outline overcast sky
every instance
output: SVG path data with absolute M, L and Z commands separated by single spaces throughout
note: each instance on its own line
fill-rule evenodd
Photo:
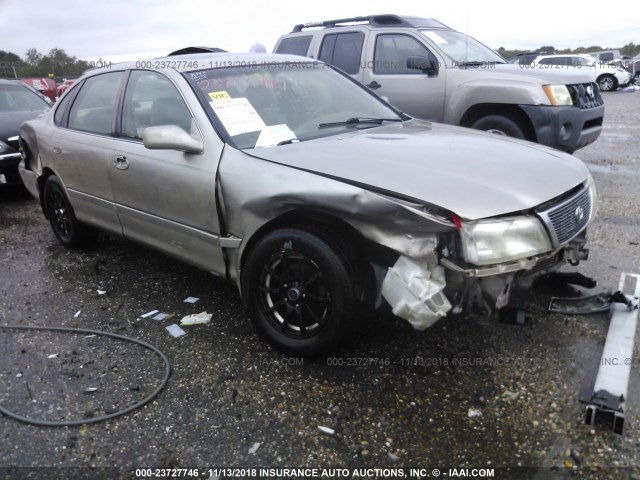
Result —
M 565 2 L 554 0 L 538 0 L 534 2 L 502 2 L 491 0 L 474 1 L 458 0 L 442 2 L 371 0 L 364 1 L 326 0 L 311 2 L 285 0 L 266 2 L 255 0 L 236 0 L 229 2 L 186 0 L 171 2 L 156 0 L 113 0 L 109 1 L 59 0 L 29 2 L 24 0 L 0 0 L 0 50 L 13 52 L 23 57 L 28 48 L 35 48 L 44 54 L 53 48 L 62 48 L 69 54 L 85 60 L 94 60 L 100 57 L 108 61 L 134 60 L 163 55 L 178 48 L 197 45 L 216 46 L 229 51 L 247 51 L 256 41 L 264 44 L 270 53 L 279 36 L 290 31 L 295 24 L 313 21 L 383 13 L 389 13 L 434 18 L 457 30 L 466 32 L 494 49 L 503 46 L 507 48 L 532 49 L 546 44 L 561 48 L 597 45 L 604 47 L 620 47 L 629 42 L 640 43 L 640 17 L 619 2 L 599 7 L 597 3 Z

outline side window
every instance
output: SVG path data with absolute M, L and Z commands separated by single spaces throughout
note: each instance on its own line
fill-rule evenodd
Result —
M 118 91 L 124 72 L 112 72 L 94 76 L 86 79 L 70 110 L 68 126 L 71 128 L 94 133 L 111 135 L 113 114 L 116 107 Z
M 364 41 L 364 34 L 361 32 L 347 32 L 349 33 L 329 34 L 324 37 L 319 56 L 319 60 L 330 64 L 340 69 L 349 74 L 355 74 L 359 72 L 360 67 L 360 63 Z
M 64 117 L 69 108 L 71 101 L 74 96 L 74 92 L 68 92 L 62 101 L 58 102 L 55 113 L 54 118 L 54 123 L 59 126 L 66 126 L 63 123 Z
M 131 71 L 125 94 L 122 115 L 122 135 L 131 138 L 141 139 L 143 130 L 149 126 L 172 125 L 178 126 L 188 133 L 192 132 L 192 117 L 182 97 L 172 82 L 165 76 L 157 72 L 143 70 Z
M 570 66 L 571 64 L 571 58 L 569 57 L 549 57 L 551 58 L 542 59 L 539 63 L 543 65 L 565 65 Z
M 607 52 L 605 53 L 601 53 L 599 56 L 599 60 L 603 62 L 605 62 L 612 61 L 614 56 L 613 52 Z
M 374 55 L 374 60 L 373 71 L 377 74 L 423 74 L 422 70 L 412 69 L 407 67 L 407 58 L 410 56 L 420 56 L 432 60 L 436 59 L 429 49 L 413 38 L 409 36 L 400 34 L 382 34 L 377 36 Z
M 312 36 L 300 36 L 283 39 L 280 43 L 275 53 L 285 54 L 289 54 L 301 56 L 307 56 L 309 47 L 311 42 Z

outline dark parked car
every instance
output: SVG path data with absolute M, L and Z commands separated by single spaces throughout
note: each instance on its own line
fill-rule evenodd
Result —
M 36 93 L 26 86 L 14 81 L 0 80 L 0 184 L 21 182 L 18 173 L 18 166 L 20 159 L 20 154 L 18 150 L 18 137 L 20 126 L 24 121 L 35 118 L 50 108 L 48 103 Z

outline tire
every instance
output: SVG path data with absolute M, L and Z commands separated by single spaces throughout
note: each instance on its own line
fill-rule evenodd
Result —
M 611 91 L 616 89 L 618 85 L 617 79 L 612 75 L 608 74 L 604 74 L 597 79 L 597 82 L 601 91 Z
M 474 123 L 471 128 L 477 129 L 521 139 L 525 139 L 524 133 L 520 126 L 516 122 L 509 118 L 501 115 L 490 115 L 481 118 Z
M 57 176 L 53 175 L 47 178 L 44 189 L 44 208 L 54 233 L 58 239 L 66 248 L 73 249 L 79 249 L 84 248 L 95 242 L 98 233 L 96 229 L 88 226 L 77 221 L 75 214 L 66 194 L 64 187 Z
M 640 86 L 640 73 L 636 73 L 633 77 L 631 83 L 631 84 L 636 86 Z
M 355 300 L 348 260 L 341 251 L 334 246 L 330 240 L 305 230 L 291 228 L 273 231 L 260 240 L 250 251 L 243 269 L 241 279 L 243 299 L 252 321 L 259 334 L 276 348 L 288 354 L 298 356 L 320 356 L 336 348 L 348 337 L 351 329 Z

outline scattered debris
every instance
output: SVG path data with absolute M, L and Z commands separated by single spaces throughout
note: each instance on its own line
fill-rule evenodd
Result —
M 97 291 L 98 295 L 105 295 L 107 293 L 106 290 L 102 290 L 98 289 Z
M 253 444 L 253 445 L 248 451 L 249 454 L 255 454 L 261 445 L 260 441 Z
M 79 316 L 81 312 L 81 310 L 79 310 L 75 313 L 74 318 L 80 317 Z
M 334 435 L 335 433 L 336 432 L 332 429 L 328 427 L 322 426 L 318 426 L 318 430 L 328 435 Z
M 198 314 L 187 315 L 181 319 L 180 324 L 184 326 L 191 325 L 204 324 L 208 324 L 212 318 L 212 314 L 209 314 L 205 311 Z
M 97 391 L 97 387 L 89 387 L 84 390 L 85 395 L 86 394 L 90 394 L 96 391 Z
M 200 300 L 198 299 L 200 298 L 192 297 L 187 297 L 184 301 L 184 303 L 191 303 L 193 304 Z
M 151 311 L 146 313 L 140 316 L 140 318 L 146 318 L 150 316 L 158 314 L 160 312 L 157 310 L 153 310 Z
M 388 455 L 388 459 L 392 462 L 396 462 L 395 461 L 399 460 L 400 457 L 399 456 L 394 454 L 395 453 L 388 452 L 387 457 Z
M 56 354 L 52 354 L 48 355 L 48 357 L 46 358 L 50 359 L 58 357 L 58 356 L 57 352 Z
M 167 325 L 166 330 L 174 337 L 180 337 L 186 335 L 186 332 L 182 329 L 176 324 L 172 324 L 168 326 Z
M 520 393 L 512 392 L 507 390 L 502 394 L 512 400 L 516 400 L 518 398 L 519 394 Z
M 21 378 L 23 376 L 22 373 L 18 373 L 17 375 L 16 373 L 16 378 Z
M 97 336 L 94 334 L 89 334 L 91 335 L 86 335 L 85 338 L 92 338 Z
M 166 319 L 168 316 L 168 314 L 164 313 L 159 313 L 153 317 L 152 316 L 152 320 L 158 321 L 162 321 Z
M 468 413 L 468 417 L 471 418 L 478 417 L 482 416 L 482 412 L 480 410 L 472 408 L 469 408 Z

